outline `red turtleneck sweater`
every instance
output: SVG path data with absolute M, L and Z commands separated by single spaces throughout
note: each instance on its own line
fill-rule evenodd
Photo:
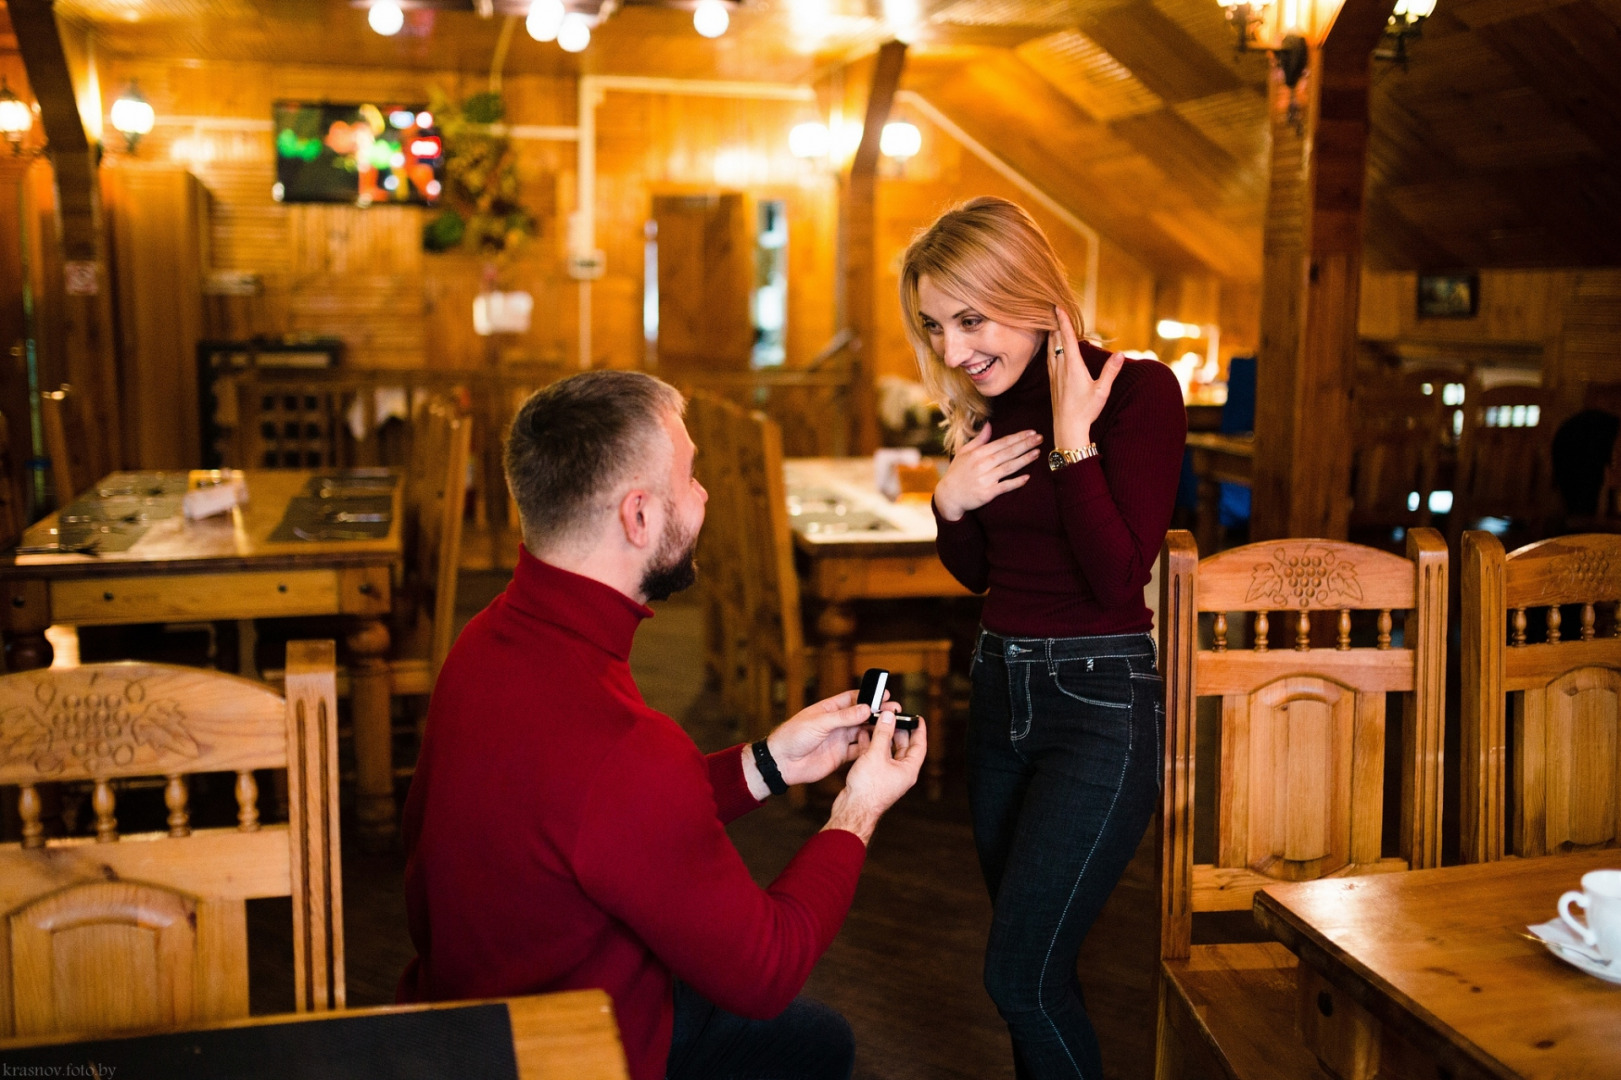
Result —
M 724 831 L 724 823 L 758 806 L 745 785 L 739 746 L 705 757 L 675 722 L 644 704 L 627 664 L 634 631 L 651 610 L 606 585 L 548 565 L 522 551 L 512 583 L 461 633 L 436 683 L 421 753 L 404 812 L 409 933 L 419 953 L 400 981 L 400 1001 L 477 998 L 595 987 L 610 993 L 634 1080 L 656 1080 L 665 1073 L 672 1028 L 672 977 L 680 977 L 710 1001 L 734 1014 L 773 1017 L 795 997 L 848 913 L 866 850 L 858 836 L 832 829 L 812 837 L 768 889 L 758 887 Z
M 1177 379 L 1167 366 L 1154 360 L 1126 360 L 1091 431 L 1099 456 L 1050 472 L 1045 454 L 1054 448 L 1049 373 L 1044 354 L 1037 354 L 1013 387 L 990 401 L 993 439 L 1029 429 L 1044 435 L 1043 455 L 1025 469 L 1031 481 L 950 523 L 939 517 L 937 547 L 942 562 L 963 585 L 976 593 L 988 590 L 981 621 L 991 631 L 1009 636 L 1058 637 L 1147 631 L 1153 618 L 1142 597 L 1171 519 L 1185 442 L 1186 414 Z M 1094 378 L 1110 353 L 1083 341 L 1080 349 Z

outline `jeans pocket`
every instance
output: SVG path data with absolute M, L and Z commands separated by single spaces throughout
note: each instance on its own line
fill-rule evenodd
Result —
M 1090 704 L 1127 709 L 1132 705 L 1133 691 L 1130 661 L 1126 657 L 1107 656 L 1056 661 L 1050 667 L 1054 686 L 1067 697 Z

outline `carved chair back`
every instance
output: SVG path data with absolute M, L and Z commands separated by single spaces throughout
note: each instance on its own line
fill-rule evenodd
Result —
M 0 677 L 0 785 L 19 785 L 22 840 L 0 848 L 0 1038 L 173 1026 L 248 1014 L 246 899 L 292 896 L 295 999 L 299 1010 L 342 1009 L 345 1000 L 338 818 L 334 644 L 295 641 L 288 647 L 286 698 L 261 683 L 211 671 L 125 662 L 31 671 Z M 58 781 L 92 783 L 95 838 L 46 840 L 38 784 Z M 167 812 L 167 831 L 120 837 L 116 785 L 135 777 L 160 777 Z M 235 774 L 236 827 L 194 828 L 188 777 L 205 773 Z M 261 822 L 256 772 L 286 769 L 290 818 L 284 825 Z
M 1409 531 L 1406 557 L 1345 542 L 1309 539 L 1254 543 L 1199 560 L 1191 535 L 1177 530 L 1167 537 L 1161 569 L 1162 656 L 1167 686 L 1167 738 L 1163 803 L 1162 954 L 1168 958 L 1188 957 L 1194 911 L 1248 910 L 1254 891 L 1270 883 L 1438 865 L 1448 550 L 1437 531 L 1420 528 Z M 1220 698 L 1220 740 L 1214 862 L 1194 865 L 1195 702 L 1201 697 Z M 1403 693 L 1400 851 L 1388 856 L 1381 847 L 1387 692 Z M 1355 643 L 1353 612 L 1371 612 L 1370 644 Z M 1407 612 L 1399 647 L 1393 633 L 1395 611 Z M 1208 644 L 1201 644 L 1200 616 L 1208 616 Z
M 1512 855 L 1531 856 L 1621 845 L 1621 609 L 1621 535 L 1582 534 L 1541 541 L 1508 553 L 1491 533 L 1472 531 L 1463 534 L 1461 841 L 1465 861 L 1489 861 Z

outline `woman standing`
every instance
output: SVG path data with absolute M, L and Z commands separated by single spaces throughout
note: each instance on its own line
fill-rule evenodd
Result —
M 980 197 L 942 215 L 905 252 L 900 291 L 906 324 L 926 385 L 945 411 L 952 463 L 934 493 L 940 559 L 966 588 L 987 593 L 973 661 L 968 776 L 976 845 L 995 911 L 983 978 L 1011 1033 L 1018 1076 L 1101 1078 L 1101 1057 L 1074 973 L 1080 944 L 1139 844 L 1159 796 L 1164 694 L 1144 591 L 1170 521 L 1185 440 L 1186 414 L 1174 373 L 1156 361 L 1127 359 L 1082 341 L 1078 305 L 1061 262 L 1033 218 L 1010 201 Z

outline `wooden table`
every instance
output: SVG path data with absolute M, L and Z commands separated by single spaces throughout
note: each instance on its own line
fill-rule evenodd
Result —
M 1193 470 L 1199 481 L 1198 489 L 1195 533 L 1201 556 L 1214 554 L 1219 547 L 1220 535 L 1219 503 L 1221 483 L 1235 483 L 1250 487 L 1253 482 L 1254 435 L 1231 435 L 1208 431 L 1189 432 L 1186 442 Z
M 804 595 L 823 603 L 816 624 L 821 647 L 817 691 L 824 697 L 848 689 L 853 683 L 849 647 L 859 633 L 856 601 L 972 596 L 942 565 L 935 550 L 936 526 L 928 497 L 892 503 L 877 490 L 872 458 L 796 458 L 785 461 L 784 468 L 796 549 L 808 560 L 802 586 Z
M 1368 1077 L 1541 1078 L 1613 1077 L 1621 1074 L 1621 987 L 1590 976 L 1554 957 L 1545 946 L 1522 936 L 1526 927 L 1556 917 L 1556 899 L 1591 869 L 1621 866 L 1621 851 L 1604 851 L 1272 886 L 1255 895 L 1256 920 L 1301 958 L 1301 1031 L 1329 1072 L 1346 1080 Z
M 50 1036 L 0 1042 L 0 1054 L 15 1068 L 47 1069 L 34 1075 L 67 1075 L 70 1064 L 84 1071 L 72 1075 L 93 1075 L 88 1062 L 109 1066 L 99 1075 L 197 1075 L 199 1056 L 220 1068 L 243 1055 L 249 1055 L 268 1072 L 296 1075 L 309 1069 L 312 1054 L 334 1053 L 346 1072 L 357 1063 L 347 1059 L 361 1053 L 379 1074 L 422 1075 L 426 1068 L 465 1069 L 468 1063 L 456 1059 L 457 1046 L 443 1044 L 466 1030 L 435 1025 L 435 1019 L 455 1025 L 458 1013 L 469 1016 L 493 1005 L 503 1007 L 511 1033 L 511 1048 L 518 1080 L 624 1080 L 629 1074 L 609 995 L 596 989 L 500 999 L 270 1015 L 187 1027 L 184 1034 L 204 1038 L 175 1039 L 176 1032 L 140 1032 L 128 1035 L 110 1035 L 90 1041 L 68 1036 Z M 124 1069 L 131 1060 L 142 1062 L 154 1071 Z M 381 1039 L 374 1026 L 379 1018 L 390 1025 Z
M 390 739 L 389 631 L 385 619 L 390 609 L 394 576 L 402 570 L 401 484 L 394 484 L 391 526 L 383 538 L 275 541 L 270 538 L 291 503 L 316 473 L 297 470 L 248 470 L 245 475 L 251 501 L 229 513 L 191 522 L 178 514 L 154 518 L 129 549 L 91 553 L 0 554 L 0 586 L 5 602 L 0 626 L 11 671 L 48 666 L 53 656 L 43 631 L 54 623 L 78 626 L 163 622 L 226 621 L 298 616 L 341 615 L 351 617 L 347 634 L 357 765 L 357 811 L 362 834 L 372 843 L 392 837 L 396 827 Z M 186 474 L 116 473 L 101 480 L 91 491 L 114 492 L 102 501 L 140 515 L 143 490 L 151 490 L 157 477 L 175 478 Z M 53 543 L 60 535 L 60 514 L 52 514 L 26 530 L 21 547 Z

